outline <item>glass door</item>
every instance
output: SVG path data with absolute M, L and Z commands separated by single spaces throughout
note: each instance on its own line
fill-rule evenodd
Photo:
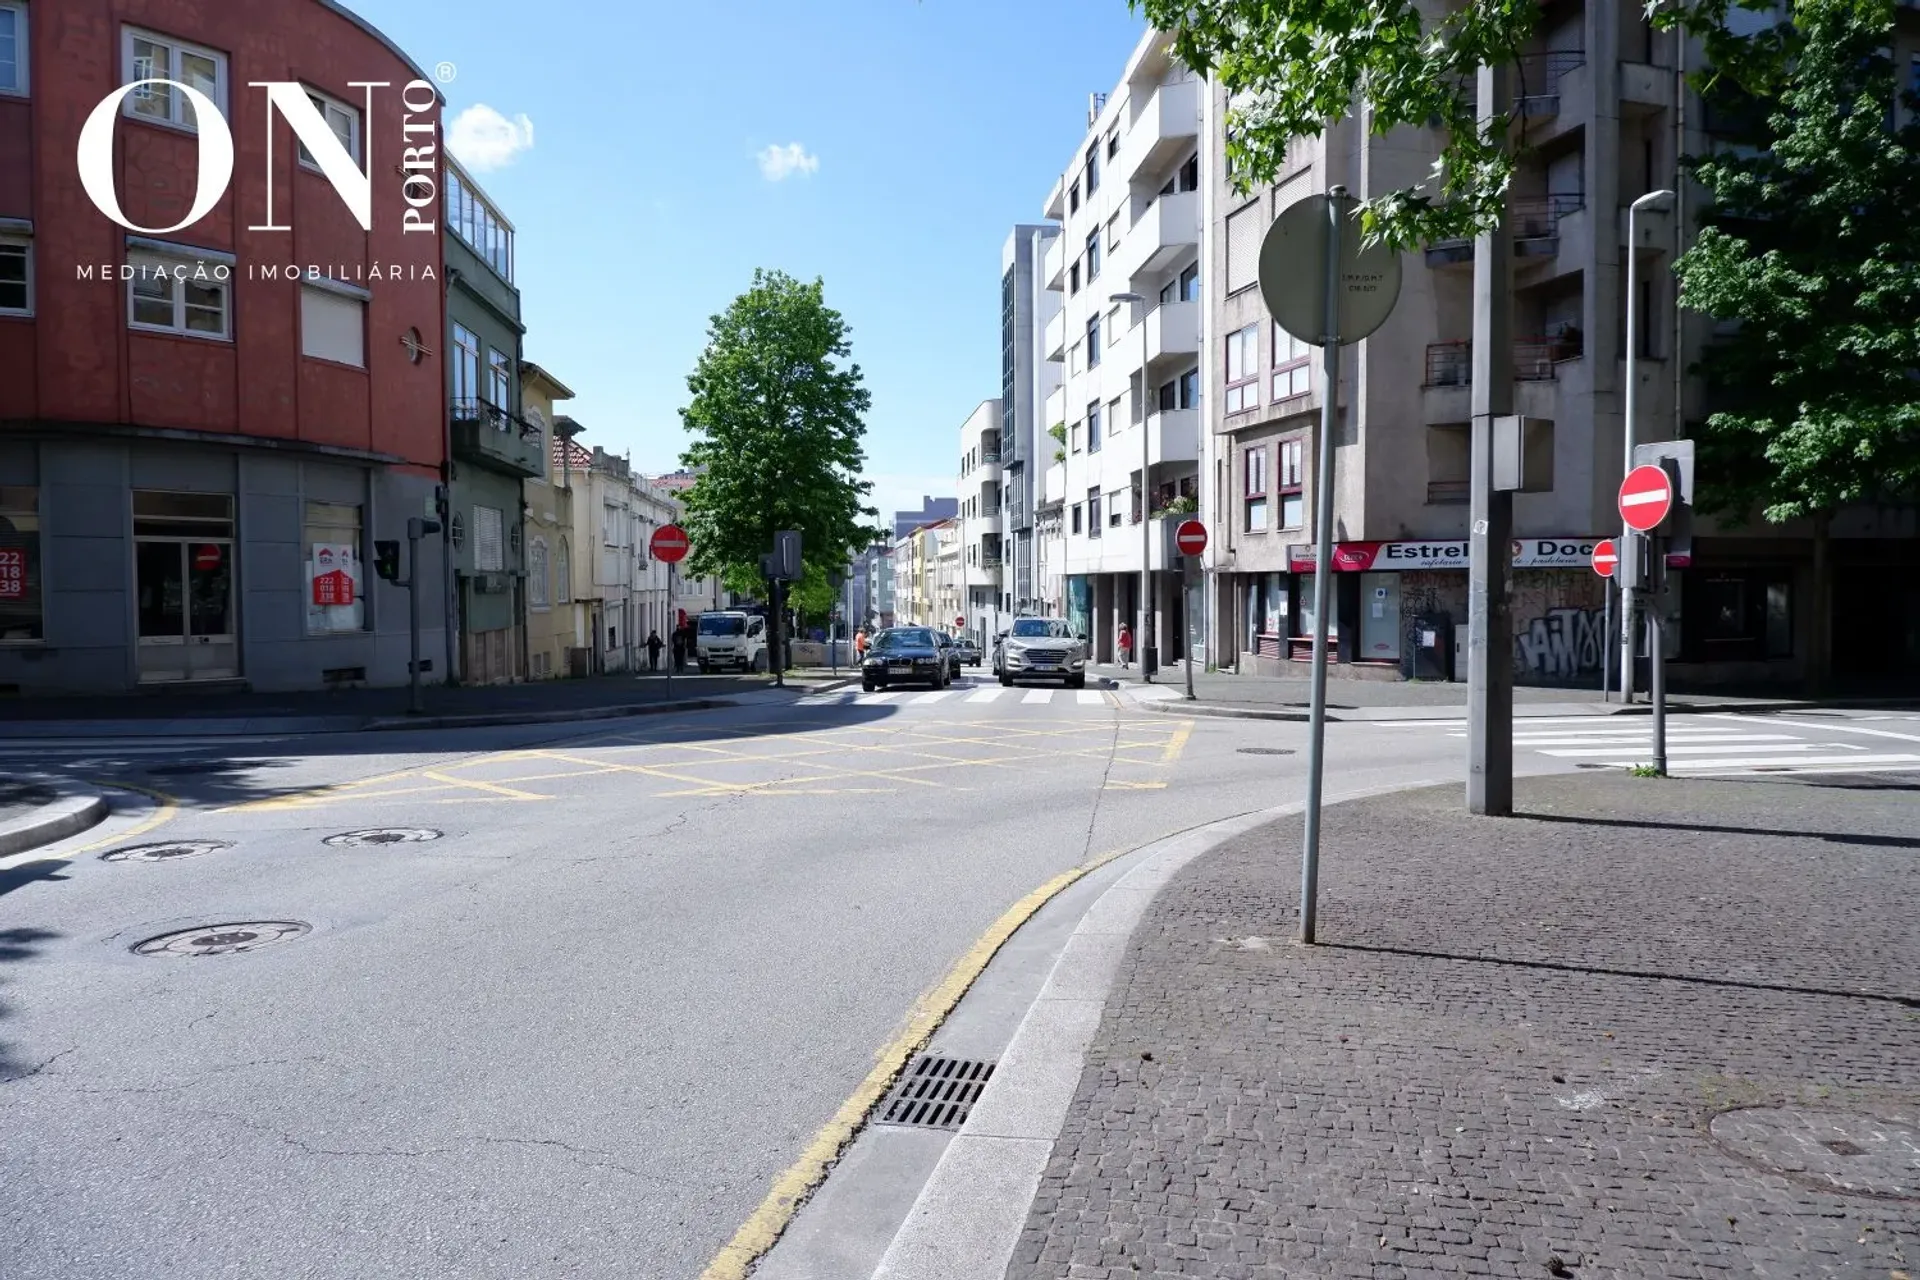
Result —
M 139 679 L 146 681 L 179 681 L 187 679 L 185 612 L 185 560 L 183 544 L 177 540 L 141 540 L 136 541 L 136 566 L 139 637 Z
M 139 678 L 143 682 L 171 682 L 233 678 L 239 674 L 236 608 L 234 600 L 234 555 L 232 497 L 225 495 L 137 491 L 133 494 Z

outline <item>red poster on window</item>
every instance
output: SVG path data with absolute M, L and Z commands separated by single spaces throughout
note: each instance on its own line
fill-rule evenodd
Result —
M 0 548 L 0 600 L 15 600 L 24 599 L 26 592 L 26 562 L 25 551 L 19 548 Z
M 346 606 L 354 603 L 354 582 L 346 572 L 338 569 L 316 575 L 313 580 L 313 604 L 320 606 Z

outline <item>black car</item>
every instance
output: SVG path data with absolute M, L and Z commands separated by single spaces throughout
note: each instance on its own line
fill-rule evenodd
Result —
M 982 666 L 983 654 L 979 643 L 970 637 L 963 636 L 955 639 L 954 646 L 957 653 L 964 665 L 977 667 Z
M 952 680 L 952 650 L 940 642 L 942 638 L 933 629 L 924 627 L 897 627 L 883 630 L 873 637 L 861 670 L 863 689 L 869 692 L 901 684 L 923 684 L 935 689 L 946 689 Z

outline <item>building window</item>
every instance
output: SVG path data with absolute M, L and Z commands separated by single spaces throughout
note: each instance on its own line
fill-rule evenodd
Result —
M 1077 181 L 1069 187 L 1069 213 L 1077 212 L 1081 204 L 1080 186 Z
M 1275 401 L 1308 394 L 1311 383 L 1310 357 L 1313 349 L 1275 324 L 1273 332 L 1274 350 L 1274 366 L 1272 397 Z
M 453 327 L 453 342 L 454 350 L 452 399 L 454 403 L 454 417 L 476 417 L 476 402 L 479 397 L 480 344 L 477 334 L 456 323 Z
M 1162 412 L 1197 408 L 1198 402 L 1198 369 L 1193 369 L 1183 373 L 1175 379 L 1162 384 L 1158 393 L 1158 408 Z
M 43 585 L 40 548 L 37 491 L 34 487 L 0 486 L 0 643 L 37 642 L 43 640 Z
M 555 596 L 559 604 L 571 604 L 571 569 L 570 548 L 567 540 L 563 535 L 558 544 L 555 565 Z
M 1089 538 L 1100 538 L 1102 525 L 1100 516 L 1101 508 L 1101 492 L 1096 486 L 1088 490 L 1086 499 L 1087 521 L 1087 534 Z
M 1268 507 L 1267 452 L 1264 445 L 1244 450 L 1243 459 L 1245 510 L 1245 527 L 1248 532 L 1261 532 L 1269 528 Z
M 123 33 L 122 86 L 145 80 L 169 80 L 190 86 L 205 95 L 224 116 L 228 112 L 226 58 L 223 54 L 148 32 L 127 27 Z M 198 129 L 192 104 L 170 84 L 146 84 L 127 95 L 122 109 L 125 114 L 186 129 Z
M 488 400 L 496 408 L 509 412 L 513 412 L 512 381 L 512 357 L 490 347 L 488 353 Z M 507 429 L 505 418 L 497 418 L 495 425 L 502 431 Z
M 1300 438 L 1282 441 L 1278 447 L 1279 462 L 1278 483 L 1280 498 L 1280 528 L 1304 528 L 1304 507 L 1302 487 L 1303 443 Z
M 1071 533 L 1075 535 L 1081 534 L 1083 530 L 1083 509 L 1081 504 L 1076 503 L 1071 506 Z
M 1125 334 L 1125 330 L 1119 320 L 1120 305 L 1116 304 L 1107 311 L 1106 324 L 1107 340 L 1106 345 L 1110 346 L 1117 345 Z
M 1257 325 L 1249 325 L 1228 335 L 1225 342 L 1226 358 L 1225 411 L 1230 414 L 1259 406 L 1258 379 Z
M 449 169 L 446 176 L 447 225 L 460 239 L 508 283 L 512 283 L 514 268 L 513 242 L 514 233 L 511 227 L 458 171 Z
M 1178 279 L 1180 300 L 1190 302 L 1199 300 L 1201 291 L 1199 267 L 1197 261 L 1181 271 Z
M 1077 294 L 1081 286 L 1080 278 L 1081 264 L 1077 258 L 1071 265 L 1069 273 L 1069 295 Z
M 7 232 L 0 234 L 0 314 L 14 314 L 31 315 L 33 310 L 32 238 L 27 234 Z M 0 17 L 6 11 L 0 8 Z
M 1097 279 L 1101 268 L 1102 252 L 1100 233 L 1097 227 L 1093 232 L 1089 233 L 1085 242 L 1086 283 L 1090 285 Z
M 505 568 L 504 512 L 498 508 L 476 505 L 474 511 L 473 559 L 475 572 L 502 572 Z
M 358 505 L 310 501 L 305 504 L 305 541 L 308 554 L 307 633 L 315 635 L 359 631 L 365 628 L 364 579 L 361 560 L 362 512 Z
M 1085 157 L 1085 174 L 1086 192 L 1089 197 L 1096 193 L 1099 185 L 1100 162 L 1098 143 L 1088 148 Z
M 29 68 L 26 8 L 19 0 L 0 0 L 0 93 L 26 94 L 28 90 L 28 74 Z
M 133 269 L 129 287 L 129 322 L 132 327 L 222 340 L 230 338 L 229 311 L 230 281 L 216 278 L 216 274 L 231 276 L 232 265 L 229 260 L 213 261 L 147 252 L 129 252 L 128 265 Z
M 603 507 L 602 533 L 604 546 L 619 547 L 620 514 L 620 508 L 615 505 L 609 504 Z
M 1120 214 L 1116 212 L 1108 220 L 1106 224 L 1106 250 L 1111 251 L 1118 249 L 1121 234 L 1120 223 Z
M 1087 406 L 1087 453 L 1099 452 L 1101 445 L 1101 404 L 1097 400 Z
M 1079 454 L 1083 449 L 1083 439 L 1084 423 L 1077 421 L 1071 425 L 1069 430 L 1070 448 L 1072 453 Z
M 1095 314 L 1088 319 L 1086 332 L 1087 368 L 1091 369 L 1099 365 L 1102 347 L 1100 342 L 1101 320 L 1099 315 Z
M 302 348 L 304 356 L 357 367 L 365 367 L 365 300 L 330 289 L 307 285 L 301 290 Z
M 360 113 L 348 104 L 309 88 L 306 93 L 314 106 L 324 117 L 330 129 L 358 168 L 362 165 L 362 155 Z M 304 144 L 297 142 L 299 161 L 305 167 L 317 171 L 320 167 L 316 159 Z
M 1124 519 L 1120 490 L 1115 490 L 1107 496 L 1108 528 L 1118 528 L 1122 526 Z M 1139 510 L 1138 491 L 1136 487 L 1133 491 L 1132 511 L 1135 523 L 1139 518 Z
M 1120 134 L 1117 126 L 1109 129 L 1106 135 L 1106 152 L 1107 158 L 1111 159 L 1118 155 L 1120 143 Z
M 528 582 L 527 594 L 529 608 L 543 610 L 549 607 L 549 581 L 548 546 L 544 538 L 535 537 L 528 542 L 527 568 Z

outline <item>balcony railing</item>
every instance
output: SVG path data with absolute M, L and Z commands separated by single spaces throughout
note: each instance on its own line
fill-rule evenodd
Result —
M 1516 60 L 1512 76 L 1514 91 L 1513 113 L 1515 117 L 1539 118 L 1557 115 L 1560 108 L 1560 81 L 1566 74 L 1586 64 L 1584 50 L 1557 50 L 1544 53 L 1525 55 Z
M 1426 367 L 1424 385 L 1428 387 L 1453 387 L 1469 385 L 1471 376 L 1471 343 L 1464 341 L 1429 344 L 1426 350 Z
M 1517 197 L 1511 200 L 1509 206 L 1513 234 L 1516 239 L 1533 239 L 1557 236 L 1559 220 L 1584 207 L 1584 195 L 1579 193 L 1557 193 L 1536 197 Z
M 1543 381 L 1555 379 L 1555 362 L 1582 358 L 1583 346 L 1579 330 L 1569 329 L 1565 333 L 1517 340 L 1513 347 L 1514 377 L 1516 381 Z M 1431 343 L 1427 348 L 1424 386 L 1431 388 L 1464 387 L 1471 385 L 1472 371 L 1472 351 L 1470 341 Z
M 1471 495 L 1471 481 L 1430 481 L 1427 486 L 1427 504 L 1432 505 L 1455 505 L 1469 503 Z
M 479 398 L 461 398 L 451 402 L 450 413 L 454 450 L 484 463 L 488 462 L 523 475 L 536 477 L 546 473 L 546 460 L 541 457 L 542 434 L 539 428 L 505 409 Z

